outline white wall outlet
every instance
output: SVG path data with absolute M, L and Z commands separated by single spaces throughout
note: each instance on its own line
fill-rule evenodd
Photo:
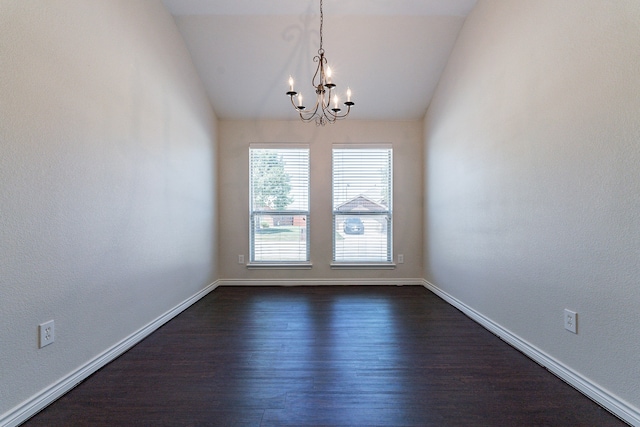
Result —
M 578 313 L 567 309 L 565 309 L 564 312 L 564 325 L 565 329 L 575 334 L 577 334 Z
M 241 255 L 238 255 L 238 264 L 244 264 L 245 262 L 245 258 L 243 254 L 239 254 Z
M 398 254 L 398 264 L 403 264 L 404 262 L 404 255 L 402 254 Z
M 54 320 L 50 320 L 50 321 L 40 324 L 38 328 L 39 334 L 39 348 L 42 348 L 48 345 L 53 343 L 55 339 L 55 335 Z

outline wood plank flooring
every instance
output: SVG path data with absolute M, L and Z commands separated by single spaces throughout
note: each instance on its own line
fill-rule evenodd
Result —
M 27 427 L 48 426 L 424 426 L 623 426 L 627 425 L 422 287 L 362 287 L 220 287 L 23 425 Z

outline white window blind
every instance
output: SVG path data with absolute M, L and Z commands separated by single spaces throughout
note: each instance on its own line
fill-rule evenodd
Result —
M 267 148 L 260 146 L 251 146 L 250 154 L 250 262 L 257 263 L 263 262 L 274 263 L 309 262 L 308 230 L 309 226 L 309 148 Z
M 333 224 L 334 228 L 333 261 L 362 263 L 373 262 L 392 262 L 392 148 L 387 144 L 376 146 L 348 146 L 334 145 L 332 170 L 333 184 Z

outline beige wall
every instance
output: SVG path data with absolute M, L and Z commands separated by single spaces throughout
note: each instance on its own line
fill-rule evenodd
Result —
M 392 122 L 362 122 L 348 119 L 322 128 L 296 121 L 219 121 L 219 209 L 220 239 L 219 243 L 220 277 L 224 280 L 251 283 L 268 279 L 290 279 L 300 283 L 310 280 L 320 284 L 322 280 L 357 280 L 361 283 L 371 283 L 375 280 L 397 280 L 422 278 L 422 171 L 422 121 Z M 406 261 L 394 270 L 330 270 L 332 255 L 331 160 L 331 143 L 369 143 L 373 142 L 393 143 L 394 162 L 394 254 L 403 254 Z M 264 142 L 304 143 L 310 146 L 311 177 L 310 250 L 313 266 L 312 270 L 249 270 L 243 265 L 238 265 L 238 255 L 243 253 L 248 260 L 249 247 L 248 166 L 249 144 Z
M 640 3 L 636 0 L 530 0 L 526 1 L 480 0 L 464 25 L 425 121 L 425 277 L 433 284 L 589 382 L 595 391 L 604 391 L 640 422 L 640 341 L 638 333 L 640 298 L 640 129 Z M 579 313 L 577 336 L 563 329 L 563 311 L 566 307 Z
M 205 288 L 217 278 L 215 151 L 216 120 L 172 18 L 159 2 L 122 0 L 94 0 L 20 1 L 0 0 L 0 426 L 13 419 L 29 402 L 95 358 Z M 37 345 L 37 324 L 54 318 L 56 327 L 55 343 L 40 350 Z

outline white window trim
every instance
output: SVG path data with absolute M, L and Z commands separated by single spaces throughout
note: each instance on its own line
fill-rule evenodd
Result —
M 251 262 L 246 265 L 246 269 L 252 270 L 265 269 L 269 269 L 273 270 L 276 269 L 299 270 L 308 270 L 312 269 L 312 262 L 295 262 L 297 263 L 287 262 L 278 263 L 272 262 Z
M 293 215 L 306 215 L 309 220 L 311 215 L 310 204 L 311 193 L 310 172 L 311 168 L 310 159 L 310 148 L 309 144 L 299 143 L 249 143 L 249 152 L 254 149 L 276 150 L 279 149 L 305 149 L 309 151 L 309 176 L 308 193 L 309 206 L 307 211 L 303 212 L 295 211 L 291 211 Z M 250 261 L 244 265 L 249 270 L 257 269 L 278 269 L 301 270 L 307 270 L 313 267 L 310 259 L 307 261 Z M 251 191 L 250 187 L 249 215 L 251 228 L 251 219 L 252 215 L 259 211 L 252 211 Z M 310 230 L 309 221 L 307 221 L 307 238 L 309 240 Z M 307 240 L 307 255 L 310 256 L 310 241 Z M 251 259 L 252 246 L 249 247 L 249 258 Z M 249 186 L 252 187 L 251 178 L 249 178 Z M 251 175 L 251 159 L 249 166 Z M 249 234 L 254 233 L 250 229 Z M 252 239 L 249 235 L 250 244 Z
M 393 262 L 386 263 L 374 262 L 367 263 L 339 262 L 334 261 L 330 265 L 331 270 L 339 270 L 343 269 L 347 270 L 392 270 L 397 268 L 397 265 Z
M 391 218 L 390 224 L 391 228 L 388 245 L 390 245 L 389 251 L 390 261 L 374 261 L 370 262 L 362 261 L 339 261 L 331 260 L 330 268 L 335 270 L 346 269 L 358 270 L 359 269 L 394 269 L 397 267 L 394 261 L 393 228 L 394 217 L 393 210 L 393 201 L 388 211 Z M 332 143 L 332 154 L 334 149 L 390 149 L 392 158 L 390 182 L 391 200 L 393 200 L 394 184 L 393 173 L 394 175 L 393 160 L 393 143 Z M 331 198 L 332 208 L 332 222 L 335 222 L 335 213 L 333 210 L 333 166 L 331 171 L 332 179 L 332 194 Z M 332 241 L 332 252 L 335 252 L 335 235 Z M 331 161 L 333 165 L 333 154 Z M 334 223 L 331 228 L 335 227 Z

